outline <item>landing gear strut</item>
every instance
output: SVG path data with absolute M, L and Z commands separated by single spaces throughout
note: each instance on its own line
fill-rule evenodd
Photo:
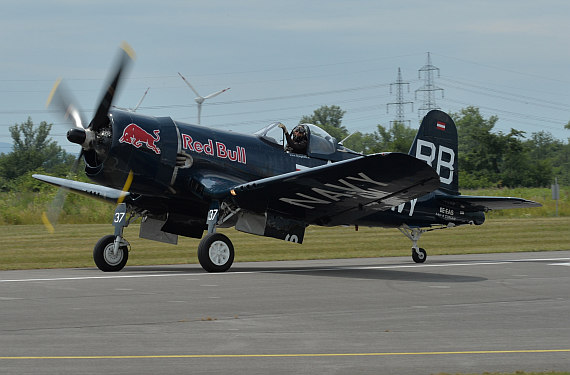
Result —
M 403 234 L 411 240 L 413 244 L 412 249 L 412 258 L 415 263 L 424 263 L 427 258 L 427 252 L 422 248 L 418 247 L 418 242 L 421 236 L 426 230 L 417 227 L 411 228 L 407 226 L 403 226 L 398 228 L 402 234 Z
M 93 252 L 93 258 L 95 263 L 100 270 L 106 272 L 116 272 L 122 270 L 128 261 L 128 253 L 130 245 L 123 237 L 123 229 L 129 225 L 129 223 L 137 217 L 134 213 L 127 218 L 127 211 L 126 204 L 122 203 L 116 207 L 113 219 L 113 224 L 115 227 L 115 234 L 102 237 L 95 246 Z

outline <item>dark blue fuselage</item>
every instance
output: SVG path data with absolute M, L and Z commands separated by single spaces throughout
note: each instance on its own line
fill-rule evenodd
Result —
M 86 153 L 87 175 L 97 183 L 121 189 L 130 171 L 135 175 L 130 190 L 134 197 L 141 195 L 137 205 L 155 212 L 172 212 L 202 219 L 212 200 L 224 198 L 233 187 L 244 183 L 338 161 L 363 156 L 349 150 L 320 134 L 309 134 L 309 147 L 306 154 L 297 154 L 284 151 L 284 141 L 270 136 L 271 126 L 265 132 L 253 134 L 242 134 L 174 121 L 169 117 L 153 117 L 114 109 L 111 113 L 112 139 L 105 160 L 97 160 L 96 156 Z M 402 225 L 420 227 L 444 225 L 481 224 L 484 220 L 483 212 L 466 212 L 445 202 L 445 193 L 435 192 L 389 210 L 377 212 L 348 224 L 368 226 L 398 227 Z

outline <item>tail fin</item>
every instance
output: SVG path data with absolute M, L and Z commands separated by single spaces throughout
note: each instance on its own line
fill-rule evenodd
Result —
M 456 126 L 450 116 L 443 112 L 438 110 L 431 110 L 422 120 L 420 127 L 408 154 L 425 161 L 434 168 L 440 177 L 440 189 L 450 194 L 459 195 L 458 182 L 458 170 L 457 166 L 458 152 L 458 139 Z

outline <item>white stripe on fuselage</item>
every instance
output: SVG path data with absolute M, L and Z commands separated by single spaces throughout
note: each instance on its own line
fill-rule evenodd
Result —
M 410 216 L 412 216 L 414 212 L 415 206 L 417 202 L 417 198 L 407 202 L 403 203 L 397 206 L 392 207 L 391 210 L 395 212 L 397 208 L 398 213 L 402 213 L 405 207 L 405 205 L 409 203 L 410 204 L 409 215 Z

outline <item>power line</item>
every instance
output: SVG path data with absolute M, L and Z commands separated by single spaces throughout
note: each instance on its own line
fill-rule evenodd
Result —
M 446 82 L 450 82 L 449 86 L 458 89 L 477 94 L 499 98 L 504 100 L 534 105 L 564 111 L 570 110 L 570 105 L 568 104 L 542 99 L 514 93 L 482 86 L 468 83 L 464 81 L 457 80 L 446 78 L 441 78 L 442 81 Z M 469 89 L 464 86 L 475 88 L 473 89 Z M 483 92 L 476 89 L 486 90 Z M 497 94 L 489 94 L 489 92 L 495 93 Z
M 570 83 L 569 81 L 534 74 L 521 72 L 516 70 L 508 69 L 497 66 L 476 62 L 449 56 L 438 54 L 439 56 L 471 64 L 488 68 L 497 70 L 525 76 L 537 78 L 539 79 L 551 81 L 563 83 Z

